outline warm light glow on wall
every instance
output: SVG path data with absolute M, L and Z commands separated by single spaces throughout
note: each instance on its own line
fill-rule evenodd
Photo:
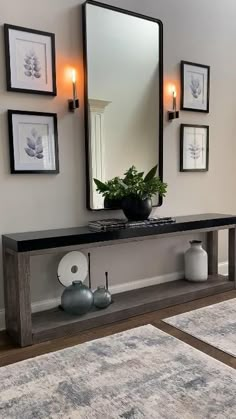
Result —
M 177 95 L 176 86 L 173 84 L 168 84 L 168 89 L 169 95 L 173 96 L 171 97 L 176 97 Z
M 73 84 L 77 83 L 76 82 L 76 71 L 77 70 L 73 69 L 71 71 L 71 79 Z
M 173 93 L 174 93 L 176 98 L 177 97 L 179 96 L 179 82 L 174 80 L 167 80 L 164 85 L 164 100 L 166 107 L 169 107 L 169 104 L 172 103 Z
M 73 76 L 77 77 L 76 76 L 76 70 L 70 66 L 66 66 L 64 72 L 64 76 L 66 83 L 68 83 L 69 86 L 73 80 Z

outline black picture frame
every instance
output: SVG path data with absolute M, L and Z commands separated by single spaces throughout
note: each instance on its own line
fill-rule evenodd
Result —
M 28 111 L 12 110 L 8 110 L 8 119 L 9 141 L 10 168 L 10 174 L 59 174 L 59 154 L 58 137 L 57 114 L 55 113 L 34 112 Z M 54 149 L 55 154 L 54 159 L 55 168 L 53 169 L 28 170 L 20 169 L 16 169 L 16 163 L 14 141 L 14 132 L 13 123 L 14 125 L 13 119 L 14 115 L 30 116 L 41 117 L 52 118 L 53 133 Z
M 187 124 L 181 124 L 180 127 L 180 172 L 207 172 L 209 169 L 209 125 L 205 125 Z M 198 128 L 202 129 L 202 128 L 206 130 L 206 163 L 205 168 L 191 168 L 193 169 L 187 168 L 189 169 L 184 168 L 184 132 L 185 128 Z
M 93 0 L 86 0 L 82 6 L 82 17 L 83 39 L 83 50 L 84 72 L 84 103 L 85 139 L 86 167 L 86 206 L 89 211 L 107 211 L 116 210 L 119 208 L 107 208 L 95 209 L 91 207 L 90 198 L 91 193 L 90 180 L 89 142 L 89 128 L 88 83 L 88 62 L 87 39 L 86 10 L 86 5 L 89 4 L 115 11 L 157 23 L 159 26 L 159 41 L 158 45 L 159 53 L 159 90 L 157 94 L 159 95 L 159 112 L 157 116 L 159 123 L 159 134 L 157 140 L 159 140 L 158 159 L 158 175 L 163 182 L 163 120 L 164 114 L 163 75 L 163 22 L 159 19 L 144 15 L 125 9 L 116 7 L 109 4 L 103 3 Z M 158 204 L 152 207 L 160 207 L 163 203 L 163 197 L 158 195 Z
M 191 62 L 187 61 L 181 61 L 180 65 L 181 79 L 181 88 L 180 105 L 180 109 L 186 111 L 198 112 L 209 113 L 210 92 L 210 66 Z M 196 67 L 200 69 L 204 69 L 207 71 L 207 75 L 206 90 L 207 88 L 206 97 L 206 104 L 205 109 L 188 106 L 186 106 L 185 101 L 185 66 L 190 66 Z
M 6 71 L 6 77 L 7 91 L 10 91 L 22 93 L 37 94 L 44 95 L 57 96 L 56 75 L 56 64 L 55 41 L 55 34 L 48 32 L 17 26 L 4 23 L 4 35 L 5 49 Z M 11 67 L 11 52 L 10 31 L 18 31 L 29 34 L 42 36 L 50 39 L 51 48 L 50 59 L 51 63 L 50 80 L 51 80 L 50 85 L 51 86 L 50 90 L 43 90 L 35 89 L 24 87 L 17 87 L 17 83 L 12 80 L 13 69 Z

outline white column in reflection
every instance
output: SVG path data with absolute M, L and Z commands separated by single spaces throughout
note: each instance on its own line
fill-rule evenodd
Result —
M 90 147 L 89 154 L 91 160 L 90 163 L 90 183 L 91 181 L 90 190 L 90 197 L 91 207 L 94 209 L 100 209 L 104 207 L 103 203 L 104 199 L 101 195 L 96 192 L 96 186 L 92 179 L 96 178 L 102 181 L 106 181 L 105 166 L 105 131 L 104 127 L 105 121 L 105 108 L 112 102 L 103 100 L 93 99 L 89 98 L 89 135 L 90 139 L 89 146 Z

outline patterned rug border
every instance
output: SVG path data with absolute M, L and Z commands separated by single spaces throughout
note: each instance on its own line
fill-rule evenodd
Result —
M 227 304 L 229 302 L 235 301 L 235 305 L 236 303 L 236 298 L 230 298 L 230 299 L 217 303 L 213 304 L 186 312 L 173 316 L 163 319 L 161 321 L 185 333 L 190 336 L 194 337 L 194 338 L 215 348 L 223 353 L 224 353 L 236 358 L 236 350 L 235 353 L 223 348 L 221 345 L 217 345 L 212 343 L 206 338 L 205 339 L 201 337 L 196 333 L 190 333 L 190 331 L 186 331 L 186 327 L 177 326 L 174 322 L 175 319 L 180 319 L 180 320 L 187 317 L 187 315 L 190 315 L 194 313 L 206 311 L 210 309 L 210 310 L 216 307 L 223 306 Z
M 144 419 L 167 419 L 171 418 L 182 419 L 235 419 L 236 370 L 152 325 L 148 324 L 50 353 L 41 355 L 0 368 L 0 419 L 33 419 Z

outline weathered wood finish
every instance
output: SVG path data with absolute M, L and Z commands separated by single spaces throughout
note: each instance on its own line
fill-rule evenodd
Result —
M 135 316 L 157 310 L 194 300 L 219 293 L 232 290 L 234 289 L 234 284 L 221 275 L 209 277 L 208 282 L 191 283 L 184 280 L 179 280 L 167 283 L 134 290 L 118 294 L 113 296 L 114 303 L 104 310 L 94 310 L 82 316 L 72 316 L 57 308 L 43 312 L 33 314 L 33 343 L 37 343 L 65 336 L 69 336 L 92 328 L 120 321 Z
M 16 331 L 16 326 L 17 320 L 16 318 L 17 312 L 12 308 L 16 306 L 16 296 L 14 284 L 14 278 L 16 277 L 15 270 L 14 255 L 6 251 L 3 241 L 3 263 L 4 285 L 4 289 L 5 311 L 5 318 L 6 328 L 10 335 Z
M 229 229 L 228 248 L 228 257 L 229 265 L 228 267 L 229 271 L 228 276 L 229 274 L 229 279 L 230 281 L 234 281 L 236 288 L 236 228 L 233 228 Z
M 218 231 L 212 231 L 207 233 L 207 243 L 208 263 L 208 274 L 210 275 L 214 275 L 218 274 Z
M 236 217 L 231 215 L 209 214 L 177 217 L 176 224 L 158 226 L 152 230 L 150 227 L 101 233 L 91 232 L 85 227 L 42 232 L 21 233 L 3 236 L 4 287 L 5 291 L 6 323 L 7 331 L 14 341 L 23 347 L 34 343 L 78 333 L 84 330 L 126 319 L 140 314 L 209 296 L 236 288 L 236 235 L 235 231 Z M 31 310 L 30 283 L 30 256 L 49 252 L 68 251 L 76 247 L 85 248 L 93 246 L 101 246 L 139 240 L 154 238 L 172 237 L 172 235 L 189 234 L 195 232 L 207 232 L 207 247 L 209 258 L 209 280 L 204 283 L 190 283 L 183 281 L 176 281 L 155 286 L 131 291 L 114 296 L 114 303 L 104 311 L 93 311 L 82 317 L 72 317 L 56 309 L 32 315 Z M 229 279 L 218 275 L 218 230 L 229 229 Z
M 32 345 L 32 329 L 31 306 L 30 283 L 30 257 L 29 253 L 20 253 L 8 252 L 3 244 L 4 283 L 5 307 L 5 318 L 7 331 L 14 341 L 22 346 Z
M 18 285 L 17 289 L 18 295 L 18 299 L 19 307 L 18 305 L 19 315 L 19 323 L 21 339 L 21 346 L 32 345 L 32 329 L 31 306 L 31 294 L 30 289 L 31 291 L 30 270 L 30 256 L 28 252 L 26 253 L 17 254 L 17 259 L 18 267 L 17 265 L 18 281 Z

